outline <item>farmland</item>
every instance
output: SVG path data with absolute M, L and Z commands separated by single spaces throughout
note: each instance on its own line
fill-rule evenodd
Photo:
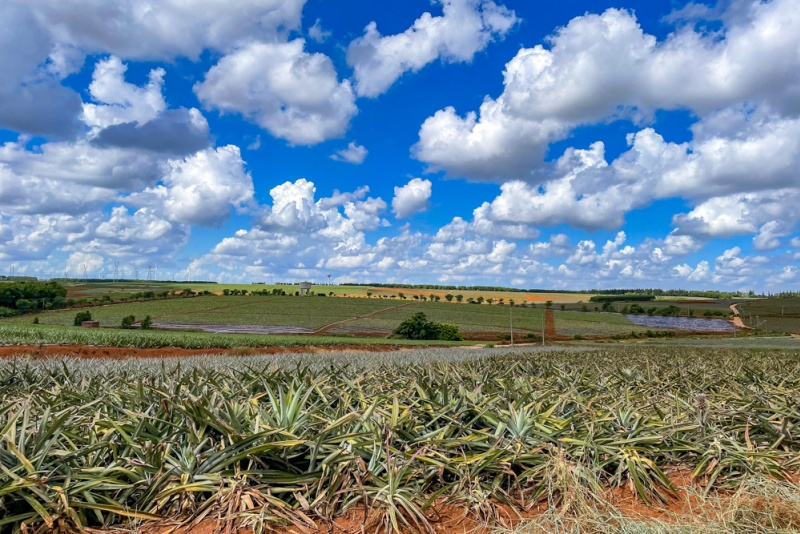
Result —
M 409 306 L 391 309 L 376 316 L 346 323 L 331 332 L 358 332 L 388 333 L 401 321 L 413 312 L 422 311 L 433 320 L 457 325 L 464 334 L 488 332 L 508 334 L 512 325 L 521 338 L 530 334 L 541 335 L 545 311 L 543 307 L 538 308 L 477 305 L 463 305 L 438 302 L 415 302 Z M 644 332 L 646 329 L 634 325 L 624 316 L 617 314 L 597 314 L 563 311 L 556 311 L 554 314 L 557 333 L 564 335 L 610 335 L 634 332 Z
M 360 298 L 388 298 L 402 294 L 412 297 L 413 295 L 429 297 L 431 295 L 439 296 L 442 300 L 447 294 L 460 295 L 465 299 L 482 297 L 488 299 L 521 302 L 543 303 L 549 300 L 558 303 L 573 303 L 589 300 L 592 294 L 562 292 L 531 293 L 520 291 L 496 291 L 424 289 L 339 285 L 328 285 L 322 284 L 312 286 L 312 292 Z M 193 290 L 197 292 L 208 291 L 219 294 L 226 290 L 251 291 L 271 291 L 275 289 L 282 290 L 289 294 L 299 291 L 299 286 L 295 284 L 221 284 L 202 282 L 113 281 L 67 282 L 68 294 L 71 298 L 100 298 L 106 295 L 116 300 L 132 293 L 150 291 L 155 292 Z
M 90 308 L 93 318 L 105 325 L 119 325 L 122 318 L 128 315 L 133 315 L 140 319 L 149 314 L 157 322 L 193 325 L 217 324 L 287 325 L 316 329 L 341 320 L 364 315 L 398 306 L 397 302 L 378 299 L 310 298 L 270 296 L 202 296 L 204 297 L 164 299 L 103 305 Z M 72 309 L 39 314 L 41 323 L 51 325 L 72 325 L 75 313 Z M 13 318 L 9 321 L 30 323 L 31 319 L 26 316 Z
M 248 296 L 206 296 L 149 300 L 106 304 L 87 308 L 101 326 L 118 327 L 124 317 L 132 315 L 140 320 L 149 315 L 156 325 L 190 327 L 217 326 L 281 326 L 306 329 L 310 332 L 375 337 L 384 337 L 390 334 L 399 323 L 420 310 L 434 321 L 456 325 L 469 339 L 500 340 L 510 333 L 511 324 L 519 338 L 541 334 L 545 307 L 517 307 L 408 300 L 367 298 L 269 296 L 253 295 Z M 589 313 L 559 310 L 554 312 L 556 331 L 563 336 L 607 336 L 648 330 L 634 325 L 621 314 Z M 67 309 L 9 318 L 0 321 L 0 325 L 30 326 L 34 318 L 39 321 L 38 327 L 72 325 L 76 311 Z
M 761 299 L 746 301 L 738 306 L 744 322 L 747 326 L 756 327 L 762 330 L 800 334 L 800 298 L 774 298 L 770 299 Z
M 179 347 L 189 349 L 203 349 L 251 347 L 341 346 L 348 345 L 385 345 L 400 346 L 429 345 L 456 345 L 464 343 L 432 341 L 420 341 L 397 339 L 380 339 L 351 337 L 328 335 L 278 335 L 226 334 L 199 332 L 183 332 L 152 330 L 86 329 L 73 327 L 34 325 L 9 325 L 0 322 L 0 340 L 7 344 L 24 345 L 52 344 L 63 345 L 84 345 L 116 347 L 149 348 Z
M 358 510 L 369 510 L 364 524 L 367 532 L 427 530 L 445 505 L 478 521 L 495 522 L 504 509 L 529 514 L 536 509 L 548 512 L 531 518 L 532 532 L 570 529 L 591 509 L 608 521 L 618 517 L 609 507 L 608 492 L 628 491 L 642 504 L 657 507 L 676 498 L 678 474 L 693 482 L 701 496 L 718 488 L 769 488 L 769 508 L 793 506 L 790 478 L 800 469 L 800 352 L 796 350 L 757 350 L 654 346 L 548 350 L 416 350 L 386 354 L 346 354 L 192 358 L 167 361 L 7 360 L 0 362 L 3 403 L 0 413 L 0 530 L 25 525 L 28 531 L 102 526 L 167 517 L 193 521 L 211 517 L 261 530 L 273 525 L 326 525 Z M 800 526 L 790 507 L 786 512 L 724 517 L 729 532 L 794 531 Z

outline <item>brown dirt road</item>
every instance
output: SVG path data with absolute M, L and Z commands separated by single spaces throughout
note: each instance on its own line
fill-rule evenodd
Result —
M 731 311 L 734 313 L 733 322 L 734 326 L 741 329 L 749 329 L 749 327 L 745 326 L 742 320 L 736 304 L 731 304 L 730 307 Z

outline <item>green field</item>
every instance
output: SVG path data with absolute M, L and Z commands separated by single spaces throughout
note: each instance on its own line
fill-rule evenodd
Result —
M 800 466 L 800 351 L 615 346 L 611 348 L 538 351 L 529 349 L 417 350 L 377 354 L 284 355 L 116 361 L 61 359 L 0 361 L 0 531 L 15 532 L 74 532 L 86 527 L 101 527 L 166 518 L 188 521 L 219 516 L 227 527 L 253 527 L 260 533 L 275 525 L 327 525 L 350 510 L 372 510 L 363 532 L 432 532 L 443 503 L 472 518 L 495 523 L 501 508 L 522 513 L 538 503 L 546 511 L 516 532 L 796 532 L 800 527 L 796 485 L 790 481 Z M 697 504 L 707 495 L 754 495 L 762 505 L 737 502 L 735 510 L 714 520 L 692 516 L 692 528 L 684 529 L 641 518 L 637 528 L 621 529 L 622 515 L 606 500 L 610 490 L 633 492 L 640 503 L 653 506 L 671 499 L 674 472 L 687 473 L 697 486 Z
M 758 326 L 759 330 L 800 334 L 800 298 L 772 298 L 768 299 L 757 299 L 744 302 L 737 305 L 745 325 L 754 327 Z
M 524 337 L 528 334 L 541 335 L 545 310 L 543 306 L 538 308 L 458 304 L 439 302 L 415 302 L 408 306 L 390 310 L 377 316 L 346 323 L 332 330 L 332 332 L 349 333 L 389 333 L 403 320 L 418 311 L 423 311 L 430 320 L 457 325 L 461 331 L 468 334 L 486 332 L 509 333 L 513 323 L 514 332 Z M 573 336 L 578 335 L 610 335 L 633 332 L 643 332 L 648 329 L 634 325 L 624 316 L 617 314 L 601 314 L 561 311 L 554 311 L 554 317 L 557 334 Z
M 400 339 L 367 338 L 331 335 L 233 334 L 160 330 L 87 329 L 75 327 L 36 325 L 10 325 L 0 322 L 0 341 L 4 344 L 27 345 L 52 344 L 63 345 L 87 345 L 141 348 L 171 348 L 202 349 L 251 347 L 326 346 L 365 345 L 430 346 L 434 345 L 451 346 L 465 344 L 458 342 L 436 341 L 420 341 Z
M 149 314 L 155 322 L 193 325 L 280 325 L 304 327 L 314 330 L 335 322 L 364 315 L 397 306 L 401 303 L 379 299 L 355 299 L 320 297 L 266 296 L 203 296 L 199 297 L 164 299 L 119 303 L 85 308 L 92 313 L 92 319 L 100 321 L 101 326 L 118 326 L 124 316 L 133 315 L 139 320 Z M 41 324 L 54 325 L 72 325 L 76 310 L 59 310 L 37 314 Z M 33 320 L 33 316 L 26 315 L 11 318 L 0 323 L 28 324 Z
M 456 325 L 464 334 L 497 334 L 497 340 L 509 332 L 513 320 L 514 331 L 522 338 L 530 334 L 541 334 L 544 311 L 543 307 L 517 307 L 373 298 L 267 296 L 200 296 L 107 304 L 86 308 L 103 327 L 118 327 L 125 316 L 133 315 L 139 321 L 149 314 L 156 325 L 247 325 L 303 327 L 314 331 L 332 325 L 326 332 L 331 334 L 382 336 L 388 335 L 404 320 L 420 310 L 431 320 Z M 569 336 L 612 335 L 646 331 L 619 314 L 554 311 L 556 333 Z M 0 325 L 30 325 L 37 317 L 41 325 L 72 326 L 76 312 L 75 308 L 13 317 L 0 320 Z

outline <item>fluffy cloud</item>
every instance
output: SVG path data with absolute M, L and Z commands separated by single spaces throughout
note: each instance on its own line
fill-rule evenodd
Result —
M 205 117 L 196 108 L 166 110 L 157 119 L 141 124 L 132 122 L 112 125 L 102 130 L 92 139 L 92 143 L 101 147 L 125 147 L 163 153 L 167 155 L 180 155 L 194 153 L 209 146 L 209 128 Z
M 429 206 L 429 202 L 432 192 L 432 181 L 414 178 L 405 185 L 394 188 L 394 197 L 392 201 L 392 210 L 397 218 L 405 218 L 417 213 L 427 210 Z
M 700 204 L 688 213 L 675 215 L 673 222 L 681 233 L 706 237 L 725 237 L 758 233 L 756 242 L 759 249 L 776 248 L 774 238 L 789 234 L 800 218 L 800 189 L 788 189 L 731 195 L 713 198 Z
M 476 53 L 484 49 L 493 39 L 504 37 L 517 21 L 514 12 L 489 0 L 441 0 L 443 15 L 435 17 L 426 12 L 405 32 L 389 36 L 383 36 L 379 33 L 376 22 L 372 22 L 366 27 L 364 35 L 351 43 L 348 49 L 347 61 L 354 69 L 357 93 L 361 96 L 375 97 L 387 91 L 392 84 L 406 72 L 420 70 L 426 65 L 438 59 L 451 62 L 469 62 Z
M 48 212 L 46 198 L 56 199 L 52 206 L 54 210 L 66 213 L 76 213 L 91 206 L 94 201 L 108 200 L 118 190 L 133 191 L 156 181 L 161 172 L 159 162 L 149 154 L 140 151 L 115 148 L 98 148 L 85 141 L 72 143 L 67 142 L 47 143 L 40 146 L 34 151 L 27 150 L 25 144 L 20 142 L 10 142 L 0 146 L 0 188 L 5 188 L 10 193 L 16 190 L 17 201 L 6 207 L 19 211 L 26 211 L 30 206 L 38 205 Z M 65 200 L 72 197 L 77 200 L 76 211 L 69 208 L 73 203 Z M 63 209 L 58 208 L 59 198 L 64 199 Z M 27 198 L 27 202 L 20 202 L 19 198 Z M 34 213 L 38 208 L 30 208 Z
M 496 99 L 486 98 L 478 114 L 471 112 L 461 118 L 452 107 L 441 110 L 423 122 L 414 154 L 434 170 L 443 170 L 451 175 L 479 179 L 525 178 L 540 165 L 549 142 L 562 138 L 576 126 L 622 116 L 641 120 L 657 109 L 690 109 L 702 115 L 747 101 L 756 101 L 777 112 L 795 115 L 800 111 L 800 18 L 793 0 L 777 0 L 767 3 L 751 2 L 744 16 L 727 21 L 724 38 L 684 27 L 661 42 L 644 33 L 632 13 L 611 9 L 600 15 L 589 14 L 576 18 L 549 38 L 549 49 L 541 45 L 519 51 L 504 70 L 504 92 Z
M 368 154 L 368 150 L 364 146 L 359 145 L 355 142 L 350 142 L 346 148 L 338 151 L 331 156 L 331 159 L 342 162 L 352 163 L 357 165 L 363 163 Z
M 136 148 L 171 154 L 189 154 L 207 147 L 209 143 L 209 128 L 207 122 L 198 109 L 167 109 L 167 104 L 163 96 L 163 79 L 166 72 L 160 68 L 150 70 L 148 83 L 142 88 L 124 81 L 127 66 L 114 56 L 97 63 L 89 89 L 90 94 L 96 103 L 83 103 L 83 120 L 90 128 L 90 138 L 95 145 L 106 147 L 112 146 Z
M 287 43 L 251 43 L 225 56 L 207 73 L 204 81 L 195 85 L 195 91 L 204 106 L 224 112 L 240 113 L 274 135 L 295 144 L 311 145 L 345 134 L 351 118 L 358 112 L 354 102 L 355 97 L 349 81 L 339 81 L 331 59 L 320 53 L 310 54 L 304 51 L 304 40 L 297 39 Z
M 239 148 L 233 144 L 215 149 L 206 149 L 181 160 L 169 160 L 169 170 L 162 179 L 162 185 L 146 189 L 143 193 L 131 195 L 128 201 L 134 204 L 146 206 L 160 203 L 166 216 L 176 222 L 213 226 L 219 226 L 230 217 L 231 207 L 241 210 L 252 203 L 254 191 L 251 176 L 245 171 Z
M 549 226 L 566 223 L 574 227 L 593 230 L 620 228 L 628 211 L 645 207 L 655 200 L 679 197 L 697 204 L 690 213 L 675 215 L 673 222 L 682 234 L 710 237 L 728 236 L 755 232 L 760 226 L 772 220 L 783 220 L 787 232 L 800 218 L 796 201 L 800 192 L 797 188 L 795 170 L 800 164 L 800 119 L 784 119 L 762 109 L 739 108 L 712 115 L 694 125 L 695 138 L 691 142 L 678 144 L 667 142 L 650 127 L 628 136 L 629 149 L 612 162 L 606 160 L 604 143 L 596 142 L 587 150 L 570 148 L 552 165 L 549 177 L 540 184 L 513 179 L 501 185 L 501 194 L 491 202 L 487 217 L 491 221 Z M 739 125 L 732 130 L 714 126 L 720 122 Z
M 71 73 L 72 68 L 66 68 L 65 61 L 60 61 L 54 56 L 61 51 L 64 59 L 64 49 L 58 47 L 47 30 L 39 22 L 26 5 L 20 2 L 12 1 L 0 4 L 0 82 L 0 127 L 33 134 L 55 135 L 62 137 L 71 136 L 78 132 L 81 101 L 79 94 L 60 85 L 61 78 Z
M 708 280 L 710 273 L 709 262 L 704 260 L 698 263 L 696 267 L 694 268 L 687 264 L 677 265 L 674 269 L 678 275 L 689 281 L 699 281 Z
M 61 80 L 81 67 L 85 53 L 110 53 L 122 58 L 168 60 L 183 56 L 195 59 L 206 49 L 228 52 L 255 39 L 267 40 L 284 39 L 287 31 L 298 28 L 305 0 L 245 0 L 232 9 L 225 2 L 207 1 L 201 6 L 180 0 L 165 0 L 154 8 L 148 0 L 122 0 L 118 2 L 71 0 L 10 0 L 0 5 L 0 71 L 0 126 L 27 133 L 70 137 L 78 133 L 81 99 L 78 93 L 61 85 Z
M 142 88 L 126 82 L 124 77 L 128 67 L 118 58 L 113 56 L 96 64 L 89 90 L 90 96 L 101 104 L 84 104 L 84 122 L 91 127 L 102 128 L 117 124 L 130 122 L 145 123 L 153 119 L 166 109 L 166 103 L 162 95 L 163 79 L 166 73 L 163 68 L 150 70 L 148 83 Z
M 115 206 L 106 220 L 97 225 L 90 234 L 91 238 L 75 246 L 66 246 L 65 250 L 78 248 L 82 251 L 90 251 L 117 260 L 130 261 L 134 263 L 152 262 L 167 263 L 176 252 L 188 242 L 190 226 L 165 219 L 163 215 L 153 208 L 143 207 L 133 212 L 125 206 Z
M 299 27 L 305 0 L 244 0 L 237 3 L 234 10 L 227 2 L 205 1 L 200 4 L 178 0 L 162 0 L 155 6 L 148 0 L 123 0 L 112 2 L 101 0 L 34 0 L 28 3 L 38 19 L 54 30 L 60 41 L 76 45 L 92 52 L 108 52 L 125 58 L 168 60 L 177 57 L 196 58 L 207 48 L 225 52 L 254 39 L 267 40 Z M 11 0 L 16 3 L 22 0 Z
M 0 259 L 8 261 L 14 260 L 33 261 L 46 259 L 54 249 L 87 239 L 93 223 L 97 220 L 96 216 L 86 214 L 77 216 L 59 214 L 35 215 L 9 215 L 0 210 L 0 234 L 4 239 L 0 241 Z
M 274 273 L 286 273 L 292 276 L 309 277 L 313 274 L 321 275 L 330 270 L 352 271 L 380 263 L 385 256 L 380 253 L 392 248 L 388 241 L 381 240 L 375 246 L 367 243 L 365 233 L 387 224 L 381 216 L 388 206 L 381 198 L 366 197 L 369 189 L 365 187 L 349 193 L 335 192 L 333 196 L 317 199 L 315 183 L 305 179 L 299 179 L 294 182 L 286 182 L 271 189 L 272 204 L 263 208 L 263 213 L 252 229 L 243 229 L 224 239 L 195 265 L 199 269 L 219 266 L 227 276 L 240 277 L 241 265 L 249 277 L 264 277 Z

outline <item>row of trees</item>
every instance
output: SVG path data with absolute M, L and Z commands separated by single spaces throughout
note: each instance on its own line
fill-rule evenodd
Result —
M 0 283 L 0 306 L 12 309 L 26 310 L 42 302 L 48 302 L 52 303 L 57 300 L 66 302 L 67 291 L 65 287 L 55 282 L 50 281 L 46 282 L 30 281 L 23 282 L 8 282 Z

